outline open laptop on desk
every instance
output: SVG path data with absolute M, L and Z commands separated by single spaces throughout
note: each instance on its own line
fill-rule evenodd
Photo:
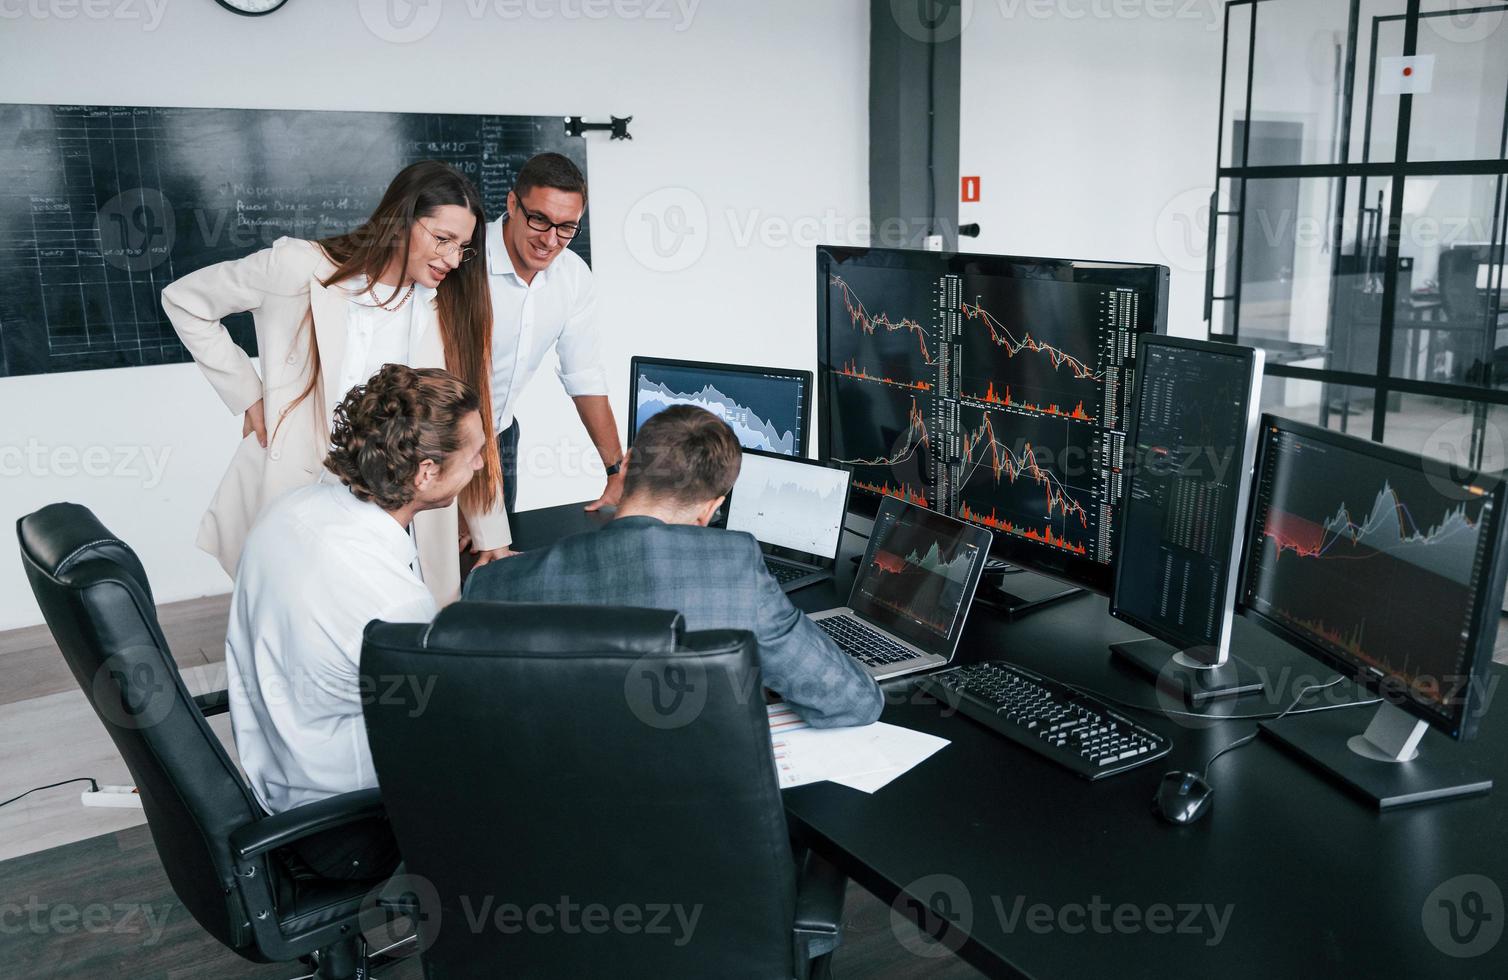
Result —
M 988 555 L 992 532 L 894 498 L 886 498 L 880 506 L 869 541 L 854 581 L 847 606 L 813 614 L 811 618 L 830 635 L 844 652 L 858 660 L 878 681 L 948 664 L 954 655 Z
M 839 552 L 850 487 L 849 470 L 811 460 L 746 451 L 727 506 L 726 529 L 751 533 L 760 544 L 768 568 L 786 593 L 831 578 Z

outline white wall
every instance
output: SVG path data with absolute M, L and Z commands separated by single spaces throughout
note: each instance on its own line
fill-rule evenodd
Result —
M 981 201 L 960 205 L 960 222 L 980 222 L 981 237 L 963 240 L 962 249 L 983 252 L 1161 263 L 1171 268 L 1169 332 L 1183 336 L 1202 336 L 1207 197 L 1214 183 L 1223 15 L 1219 0 L 1116 0 L 976 0 L 962 37 L 961 174 L 981 176 Z
M 247 107 L 634 116 L 629 143 L 589 138 L 593 255 L 601 296 L 601 326 L 614 406 L 623 419 L 628 357 L 635 352 L 806 367 L 815 365 L 813 245 L 857 239 L 867 215 L 868 5 L 860 0 L 738 2 L 727 0 L 530 0 L 430 0 L 406 5 L 416 16 L 407 29 L 381 20 L 388 0 L 296 0 L 266 19 L 237 18 L 207 0 L 96 0 L 85 3 L 0 4 L 0 99 L 13 102 Z M 62 498 L 86 504 L 141 553 L 160 602 L 226 591 L 230 581 L 191 544 L 195 528 L 240 431 L 192 364 L 0 380 L 0 516 L 6 520 Z M 601 489 L 600 466 L 564 394 L 546 370 L 520 405 L 524 460 L 539 472 L 519 482 L 522 509 L 594 497 Z M 0 629 L 41 622 L 12 545 L 0 566 Z

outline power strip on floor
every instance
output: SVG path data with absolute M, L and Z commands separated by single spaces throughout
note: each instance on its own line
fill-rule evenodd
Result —
M 85 791 L 81 793 L 81 801 L 83 805 L 93 807 L 142 808 L 141 799 L 136 787 L 124 785 L 101 785 L 98 791 Z

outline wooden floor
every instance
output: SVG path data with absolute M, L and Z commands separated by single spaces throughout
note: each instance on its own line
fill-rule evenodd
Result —
M 300 975 L 299 965 L 255 965 L 224 949 L 195 923 L 171 891 L 146 828 L 137 827 L 0 863 L 0 975 L 10 978 L 143 978 L 147 980 L 198 980 L 202 978 L 286 978 Z M 845 912 L 845 941 L 834 959 L 835 972 L 841 978 L 876 977 L 904 980 L 973 980 L 983 975 L 953 956 L 921 957 L 901 945 L 892 929 L 888 907 L 857 886 L 850 885 Z M 411 958 L 380 973 L 379 980 L 419 980 L 422 970 Z
M 73 777 L 91 777 L 103 784 L 129 784 L 133 781 L 107 733 L 89 705 L 44 625 L 0 633 L 0 801 L 26 790 Z M 142 824 L 140 810 L 84 808 L 78 796 L 88 785 L 80 783 L 41 791 L 0 809 L 0 860 Z M 224 644 L 230 596 L 224 595 L 162 605 L 158 610 L 161 627 L 190 691 L 195 694 L 224 689 Z M 209 720 L 235 759 L 227 714 Z

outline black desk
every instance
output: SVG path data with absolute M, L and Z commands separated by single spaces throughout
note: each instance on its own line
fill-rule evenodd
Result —
M 1461 960 L 1445 955 L 1424 930 L 1425 904 L 1439 886 L 1461 875 L 1483 875 L 1508 890 L 1508 708 L 1489 712 L 1477 742 L 1497 787 L 1487 796 L 1379 814 L 1263 738 L 1218 760 L 1209 779 L 1216 790 L 1210 814 L 1186 828 L 1164 823 L 1148 810 L 1153 790 L 1166 769 L 1197 768 L 1218 748 L 1253 730 L 1253 721 L 1189 721 L 1138 712 L 1137 719 L 1175 739 L 1171 756 L 1138 770 L 1091 785 L 914 693 L 905 680 L 887 685 L 886 721 L 947 737 L 952 744 L 872 796 L 825 782 L 785 793 L 793 833 L 836 862 L 866 889 L 914 918 L 941 893 L 957 919 L 942 935 L 963 958 L 991 975 L 1192 977 L 1397 976 L 1499 977 L 1508 975 L 1508 935 L 1483 955 Z M 964 635 L 957 663 L 997 657 L 1140 704 L 1174 704 L 1109 657 L 1108 643 L 1140 634 L 1108 617 L 1105 599 L 1084 594 L 1008 624 L 977 606 Z M 1317 663 L 1238 619 L 1233 649 L 1264 670 L 1281 693 L 1268 703 L 1249 698 L 1219 710 L 1248 714 L 1281 709 L 1302 685 L 1333 676 Z M 602 522 L 571 505 L 518 515 L 513 525 L 522 548 Z M 841 603 L 838 589 L 822 585 L 792 596 L 809 611 Z M 1502 931 L 1505 909 L 1489 895 L 1487 931 Z M 844 560 L 837 585 L 845 594 L 853 572 Z M 1347 701 L 1339 686 L 1310 698 Z M 1346 708 L 1362 726 L 1374 708 Z M 1502 684 L 1508 672 L 1496 666 L 1492 677 Z M 1225 922 L 1218 934 L 1208 907 Z

